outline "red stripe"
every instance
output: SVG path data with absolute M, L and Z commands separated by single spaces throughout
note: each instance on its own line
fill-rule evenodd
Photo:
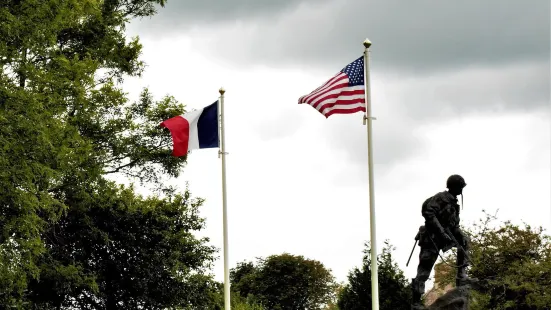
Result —
M 338 96 L 343 90 L 348 89 L 348 82 L 345 82 L 338 85 L 333 86 L 325 91 L 321 92 L 311 99 L 309 102 L 311 104 L 316 108 L 320 101 L 321 101 L 325 100 L 323 99 L 320 100 L 320 98 L 325 98 L 322 96 L 329 96 L 332 94 L 327 94 L 334 91 L 339 91 L 335 93 Z
M 310 93 L 299 98 L 299 104 L 305 103 L 310 105 L 320 112 L 326 118 L 333 114 L 349 114 L 362 111 L 366 112 L 365 101 L 365 89 L 351 90 L 348 84 L 348 76 L 341 72 L 330 79 L 322 85 Z M 327 110 L 337 105 L 356 105 L 361 102 L 364 106 L 349 108 L 343 107 L 323 113 Z M 362 95 L 360 98 L 349 98 L 352 96 L 357 96 Z M 330 100 L 336 100 L 332 103 L 326 101 Z
M 349 96 L 364 95 L 364 91 L 365 90 L 362 89 L 358 90 L 345 90 L 337 93 L 329 94 L 324 97 L 313 105 L 313 107 L 317 109 L 320 104 L 322 104 L 328 100 L 340 98 L 345 98 Z M 363 96 L 362 99 L 363 101 Z
M 329 85 L 333 85 L 337 83 L 342 80 L 347 78 L 347 76 L 341 73 L 333 77 L 322 85 L 310 93 L 306 95 L 299 98 L 299 104 L 302 103 L 309 103 L 307 102 L 312 99 L 310 98 L 321 92 L 324 92 L 327 86 Z
M 318 90 L 316 93 L 313 93 L 308 96 L 305 101 L 309 102 L 310 103 L 314 101 L 321 96 L 327 93 L 338 89 L 345 88 L 348 86 L 348 81 L 346 81 L 347 77 L 343 76 L 336 80 L 332 83 L 328 85 L 323 89 Z
M 317 88 L 307 95 L 306 95 L 300 98 L 305 98 L 311 95 L 316 93 L 324 88 L 328 85 L 332 84 L 343 76 L 346 77 L 346 75 L 340 73 L 334 76 L 322 85 Z
M 323 111 L 328 108 L 330 108 L 336 105 L 351 105 L 361 103 L 365 103 L 365 102 L 364 98 L 355 98 L 353 99 L 344 99 L 338 100 L 334 103 L 328 103 L 319 108 L 320 113 L 324 113 Z
M 365 112 L 367 108 L 363 107 L 355 107 L 357 108 L 349 109 L 338 109 L 332 110 L 324 114 L 323 115 L 327 118 L 332 115 L 335 114 L 350 114 L 358 112 Z
M 172 138 L 173 142 L 173 149 L 172 156 L 182 156 L 188 154 L 189 134 L 189 122 L 184 118 L 180 116 L 177 116 L 164 121 L 159 125 L 162 127 L 166 127 L 171 133 Z

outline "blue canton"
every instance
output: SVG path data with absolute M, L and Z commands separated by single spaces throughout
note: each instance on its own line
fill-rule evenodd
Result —
M 349 79 L 349 86 L 365 85 L 364 84 L 364 57 L 362 56 L 346 66 L 346 67 L 341 70 L 341 72 L 347 74 Z

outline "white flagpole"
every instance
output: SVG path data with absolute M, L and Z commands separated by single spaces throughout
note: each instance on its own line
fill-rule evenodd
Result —
M 220 143 L 219 158 L 221 155 L 222 163 L 222 178 L 223 212 L 223 226 L 224 248 L 224 310 L 231 310 L 230 301 L 230 287 L 229 274 L 228 251 L 228 240 L 227 209 L 226 186 L 226 164 L 225 157 L 227 153 L 225 151 L 225 139 L 224 116 L 224 98 L 225 90 L 221 87 L 219 91 L 220 95 L 219 105 L 220 121 Z
M 371 113 L 371 95 L 369 61 L 369 50 L 371 43 L 369 39 L 367 39 L 363 42 L 364 48 L 364 76 L 366 105 L 366 113 L 364 116 L 364 126 L 367 122 L 368 158 L 369 191 L 370 205 L 370 218 L 371 248 L 371 283 L 372 305 L 372 310 L 379 310 L 379 305 L 378 273 L 377 256 L 376 232 L 375 209 L 374 185 L 373 176 L 373 162 L 372 139 L 372 120 L 374 120 Z

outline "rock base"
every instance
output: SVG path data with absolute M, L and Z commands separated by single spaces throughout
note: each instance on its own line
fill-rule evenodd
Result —
M 429 306 L 425 309 L 432 310 L 469 310 L 469 303 L 470 291 L 471 287 L 468 285 L 464 285 L 455 288 L 449 291 L 445 294 L 437 299 Z

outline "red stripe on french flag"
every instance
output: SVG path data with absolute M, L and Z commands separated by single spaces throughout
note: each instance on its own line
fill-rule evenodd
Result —
M 188 154 L 189 138 L 189 131 L 190 127 L 189 123 L 186 119 L 181 116 L 176 116 L 166 120 L 161 123 L 160 126 L 169 129 L 172 137 L 173 143 L 173 149 L 172 156 L 182 156 Z

